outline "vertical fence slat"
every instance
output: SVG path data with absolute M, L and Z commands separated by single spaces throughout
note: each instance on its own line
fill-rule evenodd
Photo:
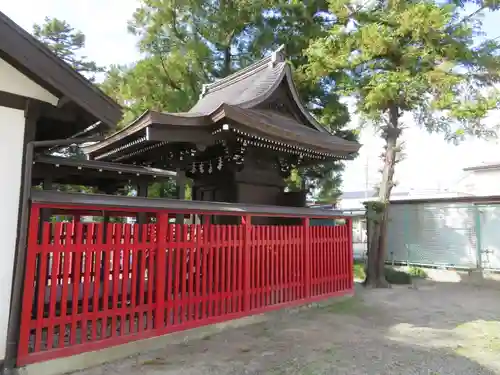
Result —
M 246 227 L 240 224 L 238 227 L 238 288 L 239 292 L 238 303 L 238 311 L 243 312 L 246 306 L 244 301 L 246 298 L 245 291 L 244 286 L 245 288 L 245 278 L 244 274 L 246 271 L 246 266 L 244 266 L 244 255 L 246 243 L 245 239 Z
M 50 223 L 43 223 L 42 237 L 40 249 L 40 268 L 38 288 L 38 299 L 36 304 L 37 308 L 36 321 L 36 331 L 34 347 L 35 347 L 35 352 L 40 351 L 42 347 L 42 335 L 44 318 L 45 302 L 45 295 L 47 280 L 47 260 L 50 237 Z
M 229 225 L 227 228 L 227 268 L 226 266 L 227 271 L 226 294 L 226 314 L 234 313 L 234 279 L 233 248 L 233 226 Z
M 349 283 L 348 287 L 351 291 L 352 290 L 354 285 L 353 264 L 354 260 L 353 255 L 353 222 L 351 218 L 347 218 L 349 219 L 346 219 L 346 228 L 348 232 L 347 245 L 348 268 L 348 283 Z
M 194 281 L 195 271 L 194 267 L 195 255 L 195 225 L 189 225 L 190 231 L 189 243 L 189 247 L 188 268 L 189 270 L 187 274 L 188 278 L 187 283 L 188 281 L 188 307 L 187 311 L 188 315 L 188 321 L 193 321 L 195 313 L 194 290 Z
M 111 223 L 104 222 L 103 226 L 105 227 L 106 231 L 106 249 L 103 256 L 103 311 L 103 315 L 104 317 L 101 322 L 102 326 L 101 329 L 101 336 L 103 339 L 108 337 L 107 327 L 108 323 L 109 305 L 109 290 L 111 279 L 110 281 L 111 273 L 111 262 L 113 234 L 113 227 Z
M 130 304 L 130 308 L 131 314 L 129 322 L 129 333 L 136 333 L 139 323 L 140 319 L 137 315 L 136 309 L 137 303 L 138 275 L 138 260 L 140 245 L 138 240 L 140 228 L 142 231 L 146 230 L 146 224 L 134 224 L 132 227 L 132 244 L 133 248 L 131 252 L 131 281 Z
M 30 335 L 30 325 L 34 311 L 37 301 L 34 299 L 35 295 L 34 291 L 40 289 L 39 281 L 37 278 L 37 257 L 39 253 L 39 248 L 38 244 L 39 232 L 40 209 L 38 205 L 33 205 L 30 212 L 28 247 L 25 272 L 26 276 L 24 281 L 22 309 L 21 314 L 21 322 L 19 342 L 18 353 L 18 358 L 23 358 L 27 357 L 29 353 Z
M 208 305 L 207 298 L 208 300 L 207 291 L 208 276 L 207 274 L 209 270 L 208 265 L 208 248 L 209 244 L 208 239 L 208 229 L 206 224 L 200 227 L 202 236 L 201 241 L 201 245 L 200 249 L 202 253 L 201 284 L 201 314 L 200 318 L 204 319 L 208 316 L 207 307 Z
M 173 244 L 175 233 L 175 225 L 168 225 L 168 214 L 166 219 L 168 238 L 166 242 L 168 249 L 168 262 L 166 274 L 167 278 L 166 295 L 167 302 L 166 305 L 166 326 L 170 326 L 174 323 L 172 319 L 175 313 L 173 302 L 175 299 L 175 285 L 173 284 L 175 275 L 175 255 L 178 252 L 173 248 Z
M 173 317 L 174 321 L 173 324 L 180 324 L 181 322 L 179 313 L 180 305 L 180 298 L 179 294 L 181 293 L 180 285 L 181 271 L 181 249 L 179 245 L 180 232 L 180 225 L 175 224 L 174 229 L 175 242 L 173 244 L 175 251 L 175 273 L 174 280 L 175 284 L 174 291 L 174 305 Z
M 188 231 L 187 225 L 180 225 L 181 231 L 181 244 L 180 248 L 181 258 L 181 263 L 180 292 L 180 323 L 185 323 L 187 314 L 186 312 L 187 308 L 186 298 L 187 292 L 186 294 L 187 281 L 186 277 L 187 269 L 187 259 L 188 253 L 187 248 L 188 236 L 187 229 Z
M 146 266 L 147 276 L 147 308 L 145 330 L 152 330 L 155 328 L 154 323 L 154 301 L 155 277 L 157 273 L 155 261 L 157 256 L 158 250 L 157 243 L 158 227 L 158 223 L 155 228 L 154 234 L 148 238 L 147 246 L 149 255 Z
M 49 307 L 47 320 L 48 320 L 46 345 L 48 349 L 53 349 L 54 333 L 54 323 L 56 316 L 57 289 L 58 287 L 59 261 L 61 252 L 62 253 L 61 249 L 62 245 L 61 237 L 62 233 L 62 223 L 56 223 L 52 226 L 53 232 L 53 236 L 52 251 L 49 252 L 50 262 L 49 261 L 50 274 L 48 282 L 50 282 L 49 295 Z
M 196 239 L 195 244 L 195 261 L 194 286 L 195 290 L 194 295 L 195 301 L 195 314 L 194 319 L 197 320 L 202 319 L 202 306 L 201 297 L 202 299 L 201 291 L 202 285 L 201 281 L 202 273 L 202 250 L 203 246 L 202 229 L 201 225 L 197 224 L 195 226 Z
M 83 256 L 84 254 L 84 262 L 83 285 L 83 294 L 81 330 L 80 332 L 81 336 L 82 343 L 85 343 L 88 339 L 88 328 L 89 304 L 91 279 L 92 257 L 92 252 L 93 248 L 92 244 L 95 224 L 88 224 L 85 226 L 87 232 L 85 242 Z M 90 321 L 91 325 L 93 323 L 91 319 Z
M 65 249 L 63 261 L 62 283 L 62 291 L 60 303 L 60 316 L 64 321 L 65 323 L 60 325 L 60 334 L 59 347 L 63 347 L 66 346 L 66 319 L 68 311 L 68 302 L 68 297 L 70 281 L 71 264 L 74 253 L 70 251 L 72 246 L 73 234 L 73 223 L 64 223 L 64 232 L 65 236 L 64 245 Z
M 305 298 L 309 298 L 311 294 L 311 255 L 310 233 L 309 218 L 303 218 L 303 229 L 302 231 L 303 235 L 304 267 L 304 294 Z
M 132 318 L 127 314 L 128 310 L 128 306 L 129 284 L 129 269 L 130 257 L 131 235 L 131 224 L 124 224 L 123 240 L 122 259 L 121 285 L 122 287 L 120 313 L 120 329 L 121 335 L 127 335 L 127 318 Z
M 219 297 L 220 315 L 224 315 L 226 313 L 225 308 L 225 286 L 227 273 L 226 272 L 226 247 L 227 225 L 222 225 L 219 227 L 220 229 L 219 246 L 218 246 L 220 254 L 220 272 L 219 293 Z
M 250 303 L 251 293 L 250 289 L 251 275 L 250 276 L 251 268 L 251 257 L 252 235 L 251 216 L 248 215 L 244 217 L 244 242 L 243 255 L 244 277 L 243 291 L 244 295 L 244 311 L 249 313 L 250 309 Z
M 74 259 L 72 259 L 73 263 L 72 272 L 72 281 L 73 285 L 71 302 L 72 312 L 71 326 L 70 341 L 70 345 L 73 346 L 77 343 L 77 332 L 79 317 L 78 310 L 80 297 L 81 275 L 81 263 L 83 252 L 83 225 L 80 221 L 72 223 L 75 238 L 73 247 L 74 251 L 72 253 Z
M 284 240 L 285 240 L 284 269 L 284 280 L 285 286 L 284 284 L 285 291 L 284 302 L 287 302 L 291 300 L 290 295 L 291 290 L 290 283 L 290 273 L 291 269 L 290 254 L 290 249 L 291 245 L 290 245 L 292 237 L 292 233 L 291 231 L 292 227 L 285 227 L 285 236 Z
M 119 293 L 120 265 L 120 261 L 122 234 L 122 225 L 117 223 L 113 225 L 114 235 L 112 269 L 113 267 L 112 286 L 112 293 L 111 330 L 110 337 L 113 338 L 117 336 L 118 305 L 119 301 Z
M 164 327 L 165 305 L 165 288 L 166 276 L 169 272 L 166 268 L 166 250 L 168 227 L 168 214 L 163 214 L 158 217 L 157 249 L 156 264 L 157 264 L 156 271 L 156 302 L 155 329 L 161 329 Z
M 148 252 L 147 243 L 150 233 L 153 229 L 153 225 L 143 225 L 142 230 L 140 234 L 141 239 L 140 246 L 140 257 L 138 257 L 138 264 L 139 273 L 138 277 L 139 283 L 138 298 L 137 298 L 139 309 L 137 328 L 138 333 L 142 332 L 147 326 L 145 323 L 145 317 L 147 318 L 149 312 L 144 310 L 145 303 L 146 293 L 145 285 L 147 285 L 146 274 L 147 264 L 150 254 Z
M 93 293 L 92 311 L 94 314 L 94 318 L 92 322 L 92 341 L 95 341 L 97 339 L 98 329 L 98 324 L 99 322 L 97 313 L 100 309 L 100 304 L 102 265 L 102 256 L 103 224 L 96 225 L 96 229 L 94 241 L 95 245 L 94 249 L 95 257 L 94 256 L 95 261 L 92 266 L 93 272 L 93 285 L 92 289 Z M 101 321 L 101 330 L 103 325 Z
M 214 316 L 220 316 L 220 305 L 221 289 L 220 287 L 221 279 L 221 231 L 222 227 L 218 224 L 215 228 L 215 233 L 214 252 L 215 260 L 214 283 Z

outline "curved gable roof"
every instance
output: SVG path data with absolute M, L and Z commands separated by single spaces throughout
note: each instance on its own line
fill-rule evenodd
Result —
M 207 115 L 213 112 L 223 104 L 234 105 L 244 108 L 252 108 L 257 106 L 262 103 L 273 94 L 280 84 L 284 81 L 298 110 L 309 123 L 304 125 L 314 128 L 321 132 L 326 132 L 325 128 L 317 122 L 305 107 L 301 101 L 296 87 L 293 81 L 291 69 L 288 63 L 285 61 L 284 46 L 281 46 L 278 50 L 257 62 L 226 77 L 209 84 L 204 85 L 202 94 L 199 101 L 195 105 L 189 112 Z
M 46 46 L 15 23 L 0 11 L 0 57 L 61 100 L 63 97 L 72 101 L 87 112 L 110 127 L 114 127 L 121 118 L 122 114 L 121 107 L 93 84 L 50 51 Z

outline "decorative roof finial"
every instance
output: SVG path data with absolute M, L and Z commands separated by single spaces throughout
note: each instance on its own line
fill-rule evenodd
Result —
M 206 93 L 208 88 L 208 84 L 203 84 L 202 87 L 202 89 L 199 96 L 199 99 L 203 98 L 203 97 Z
M 285 45 L 281 45 L 279 48 L 272 52 L 271 57 L 269 64 L 269 65 L 271 68 L 275 66 L 276 63 L 285 61 L 284 51 Z

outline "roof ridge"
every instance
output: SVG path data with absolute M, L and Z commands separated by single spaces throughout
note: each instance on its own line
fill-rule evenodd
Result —
M 237 80 L 229 81 L 222 84 L 214 88 L 216 89 L 212 91 L 212 90 L 207 93 L 212 93 L 216 91 L 221 90 L 232 85 L 241 81 L 251 76 L 255 73 L 264 69 L 259 69 L 261 70 L 256 70 L 249 72 L 246 73 L 246 74 L 239 76 Z M 244 91 L 248 90 L 249 88 L 247 87 Z M 244 92 L 240 93 L 243 94 L 243 93 Z M 285 66 L 284 64 L 283 67 Z M 256 82 L 258 81 L 253 81 Z
M 258 61 L 223 78 L 217 80 L 211 83 L 204 84 L 202 87 L 202 92 L 200 98 L 207 94 L 209 90 L 222 88 L 239 81 L 247 77 L 253 73 L 260 70 L 265 67 L 273 67 L 276 63 L 285 61 L 284 46 L 285 45 L 281 45 L 280 47 L 267 56 Z

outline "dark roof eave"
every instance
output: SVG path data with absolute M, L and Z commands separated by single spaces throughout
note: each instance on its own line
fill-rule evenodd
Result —
M 280 129 L 274 129 L 273 124 L 270 124 L 261 119 L 258 119 L 257 116 L 252 116 L 244 109 L 234 106 L 224 105 L 220 107 L 220 111 L 224 113 L 224 116 L 249 127 L 275 138 L 281 139 L 285 142 L 291 142 L 305 146 L 314 146 L 319 152 L 323 152 L 341 155 L 352 154 L 357 153 L 361 146 L 358 142 L 348 141 L 338 137 L 330 135 L 331 143 L 323 140 L 319 144 L 319 140 L 304 134 L 300 134 L 300 137 L 296 136 L 294 137 L 290 136 L 291 131 Z M 322 135 L 323 138 L 327 136 L 322 133 L 317 133 Z
M 91 160 L 81 160 L 61 157 L 53 156 L 38 156 L 35 160 L 36 163 L 65 166 L 79 168 L 77 167 L 100 170 L 135 175 L 139 174 L 162 177 L 176 177 L 176 172 L 172 171 L 148 167 L 106 162 Z
M 474 171 L 491 170 L 495 170 L 500 169 L 500 165 L 499 163 L 496 163 L 492 164 L 488 164 L 476 166 L 467 167 L 463 168 L 463 171 Z
M 43 86 L 49 91 L 58 93 L 60 98 L 65 96 L 109 127 L 114 127 L 120 120 L 122 116 L 122 108 L 93 84 L 52 53 L 48 48 L 11 20 L 4 13 L 0 12 L 0 51 L 6 54 L 13 63 L 15 68 L 29 72 Z
M 91 154 L 100 151 L 104 148 L 112 145 L 117 142 L 134 135 L 138 132 L 143 130 L 150 126 L 155 125 L 166 126 L 170 125 L 175 126 L 201 126 L 211 124 L 210 117 L 202 115 L 164 113 L 153 111 L 145 111 L 144 113 L 127 126 L 112 134 L 104 140 L 95 144 L 87 146 L 82 149 L 85 154 Z

